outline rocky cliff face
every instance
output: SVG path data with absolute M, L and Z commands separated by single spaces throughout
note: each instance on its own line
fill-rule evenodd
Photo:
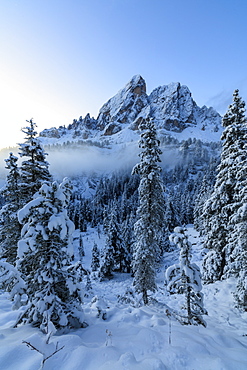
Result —
M 217 132 L 221 124 L 221 116 L 212 108 L 203 107 L 199 108 L 193 99 L 190 91 L 187 86 L 184 86 L 179 83 L 172 83 L 168 85 L 158 87 L 152 91 L 148 96 L 146 92 L 146 85 L 145 80 L 139 75 L 135 75 L 126 86 L 104 104 L 100 110 L 97 119 L 91 118 L 89 114 L 83 119 L 75 120 L 67 128 L 61 127 L 58 129 L 54 128 L 42 131 L 40 135 L 44 137 L 60 138 L 69 133 L 72 139 L 86 139 L 92 137 L 97 137 L 112 136 L 127 127 L 132 130 L 136 130 L 142 118 L 150 117 L 154 119 L 158 128 L 166 131 L 179 133 L 183 132 L 186 128 L 195 127 L 200 130 L 206 130 L 210 132 Z
M 159 87 L 154 90 L 150 95 L 150 115 L 154 118 L 157 123 L 157 127 L 164 128 L 170 131 L 176 131 L 180 132 L 188 126 L 197 124 L 196 114 L 197 108 L 196 104 L 192 98 L 189 89 L 185 86 L 181 86 L 180 83 L 171 83 L 171 84 Z
M 139 75 L 133 77 L 127 85 L 122 89 L 101 108 L 97 119 L 98 123 L 98 128 L 103 131 L 103 135 L 110 135 L 115 133 L 121 130 L 121 124 L 129 125 L 133 123 L 144 107 L 146 107 L 149 103 L 148 95 L 146 93 L 146 84 L 143 78 Z

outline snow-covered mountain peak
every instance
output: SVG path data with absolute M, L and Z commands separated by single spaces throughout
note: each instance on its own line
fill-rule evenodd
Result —
M 146 84 L 144 79 L 140 75 L 136 75 L 127 83 L 125 87 L 118 92 L 115 96 L 108 100 L 108 102 L 103 105 L 99 112 L 98 119 L 98 128 L 103 131 L 103 135 L 110 135 L 115 133 L 121 130 L 120 124 L 131 124 L 136 118 L 141 111 L 148 103 L 148 97 L 146 93 Z
M 146 83 L 144 79 L 143 79 L 141 75 L 134 75 L 129 82 L 128 82 L 123 90 L 129 90 L 138 95 L 141 95 L 142 93 L 146 93 Z
M 119 134 L 127 129 L 133 131 L 137 130 L 142 119 L 148 117 L 153 118 L 159 131 L 166 135 L 170 135 L 182 140 L 186 138 L 199 138 L 203 141 L 216 141 L 220 140 L 221 126 L 221 115 L 212 108 L 204 106 L 200 108 L 193 99 L 189 88 L 177 82 L 155 88 L 148 96 L 146 92 L 146 83 L 142 76 L 136 74 L 130 80 L 116 95 L 111 98 L 101 107 L 97 119 L 91 118 L 89 114 L 83 119 L 75 120 L 66 129 L 65 127 L 53 128 L 43 131 L 40 135 L 45 142 L 47 138 L 54 144 L 56 140 L 60 143 L 68 141 L 95 140 L 103 145 L 106 140 L 110 139 L 111 143 L 119 142 Z M 113 138 L 118 134 L 115 141 Z
M 151 109 L 151 114 L 157 122 L 158 127 L 161 127 L 171 131 L 180 132 L 192 124 L 196 125 L 197 122 L 195 113 L 197 106 L 192 98 L 191 93 L 187 86 L 184 86 L 179 83 L 171 83 L 171 84 L 159 87 L 153 90 L 149 97 Z

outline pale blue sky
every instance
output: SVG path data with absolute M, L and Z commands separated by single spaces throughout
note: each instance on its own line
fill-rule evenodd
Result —
M 0 142 L 0 147 L 13 144 L 24 139 L 19 130 L 25 125 L 25 120 L 33 117 L 40 130 L 54 126 L 67 125 L 74 119 L 89 113 L 96 117 L 101 106 L 131 79 L 134 74 L 141 74 L 146 81 L 148 94 L 157 86 L 175 82 L 187 85 L 198 105 L 212 105 L 222 113 L 228 108 L 234 88 L 239 88 L 241 96 L 247 101 L 247 51 L 246 47 L 247 33 L 247 0 L 74 0 L 0 0 L 0 96 L 1 100 L 0 119 L 2 131 Z

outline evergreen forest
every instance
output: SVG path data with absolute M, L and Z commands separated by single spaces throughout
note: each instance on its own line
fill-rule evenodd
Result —
M 13 326 L 30 325 L 48 335 L 65 333 L 72 329 L 85 328 L 91 325 L 84 307 L 88 300 L 96 307 L 100 320 L 106 320 L 110 304 L 104 302 L 92 287 L 97 283 L 98 288 L 108 281 L 117 283 L 126 276 L 132 282 L 118 297 L 118 303 L 133 307 L 155 306 L 162 310 L 165 316 L 185 325 L 207 326 L 207 305 L 204 300 L 203 287 L 216 282 L 234 278 L 236 283 L 232 296 L 235 308 L 241 312 L 247 312 L 247 119 L 245 113 L 245 103 L 239 95 L 239 91 L 235 89 L 232 102 L 222 120 L 223 131 L 220 143 L 204 143 L 198 139 L 178 140 L 172 137 L 159 137 L 154 120 L 147 118 L 140 121 L 139 162 L 131 169 L 119 170 L 100 177 L 95 175 L 84 177 L 83 182 L 91 190 L 86 197 L 81 190 L 82 178 L 76 176 L 59 181 L 51 174 L 48 161 L 49 157 L 39 138 L 36 125 L 32 119 L 28 121 L 26 127 L 22 129 L 24 140 L 18 147 L 18 157 L 11 152 L 5 162 L 7 173 L 5 184 L 1 191 L 0 230 L 0 289 L 8 294 L 12 307 L 18 314 Z M 202 266 L 193 262 L 192 245 L 188 238 L 188 225 L 194 228 L 203 242 Z M 161 164 L 162 148 L 173 145 L 178 147 L 180 161 L 171 166 Z M 85 265 L 85 238 L 92 229 L 100 243 L 94 241 L 90 253 L 90 265 Z M 165 299 L 167 295 L 182 297 L 183 305 L 170 307 Z M 161 269 L 165 273 L 162 287 L 157 279 Z M 157 299 L 157 291 L 163 291 L 163 300 Z

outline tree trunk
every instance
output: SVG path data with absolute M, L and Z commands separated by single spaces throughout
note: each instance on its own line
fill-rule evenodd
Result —
M 147 306 L 148 302 L 147 290 L 143 290 L 142 295 L 143 293 L 143 300 L 145 306 L 146 304 Z

